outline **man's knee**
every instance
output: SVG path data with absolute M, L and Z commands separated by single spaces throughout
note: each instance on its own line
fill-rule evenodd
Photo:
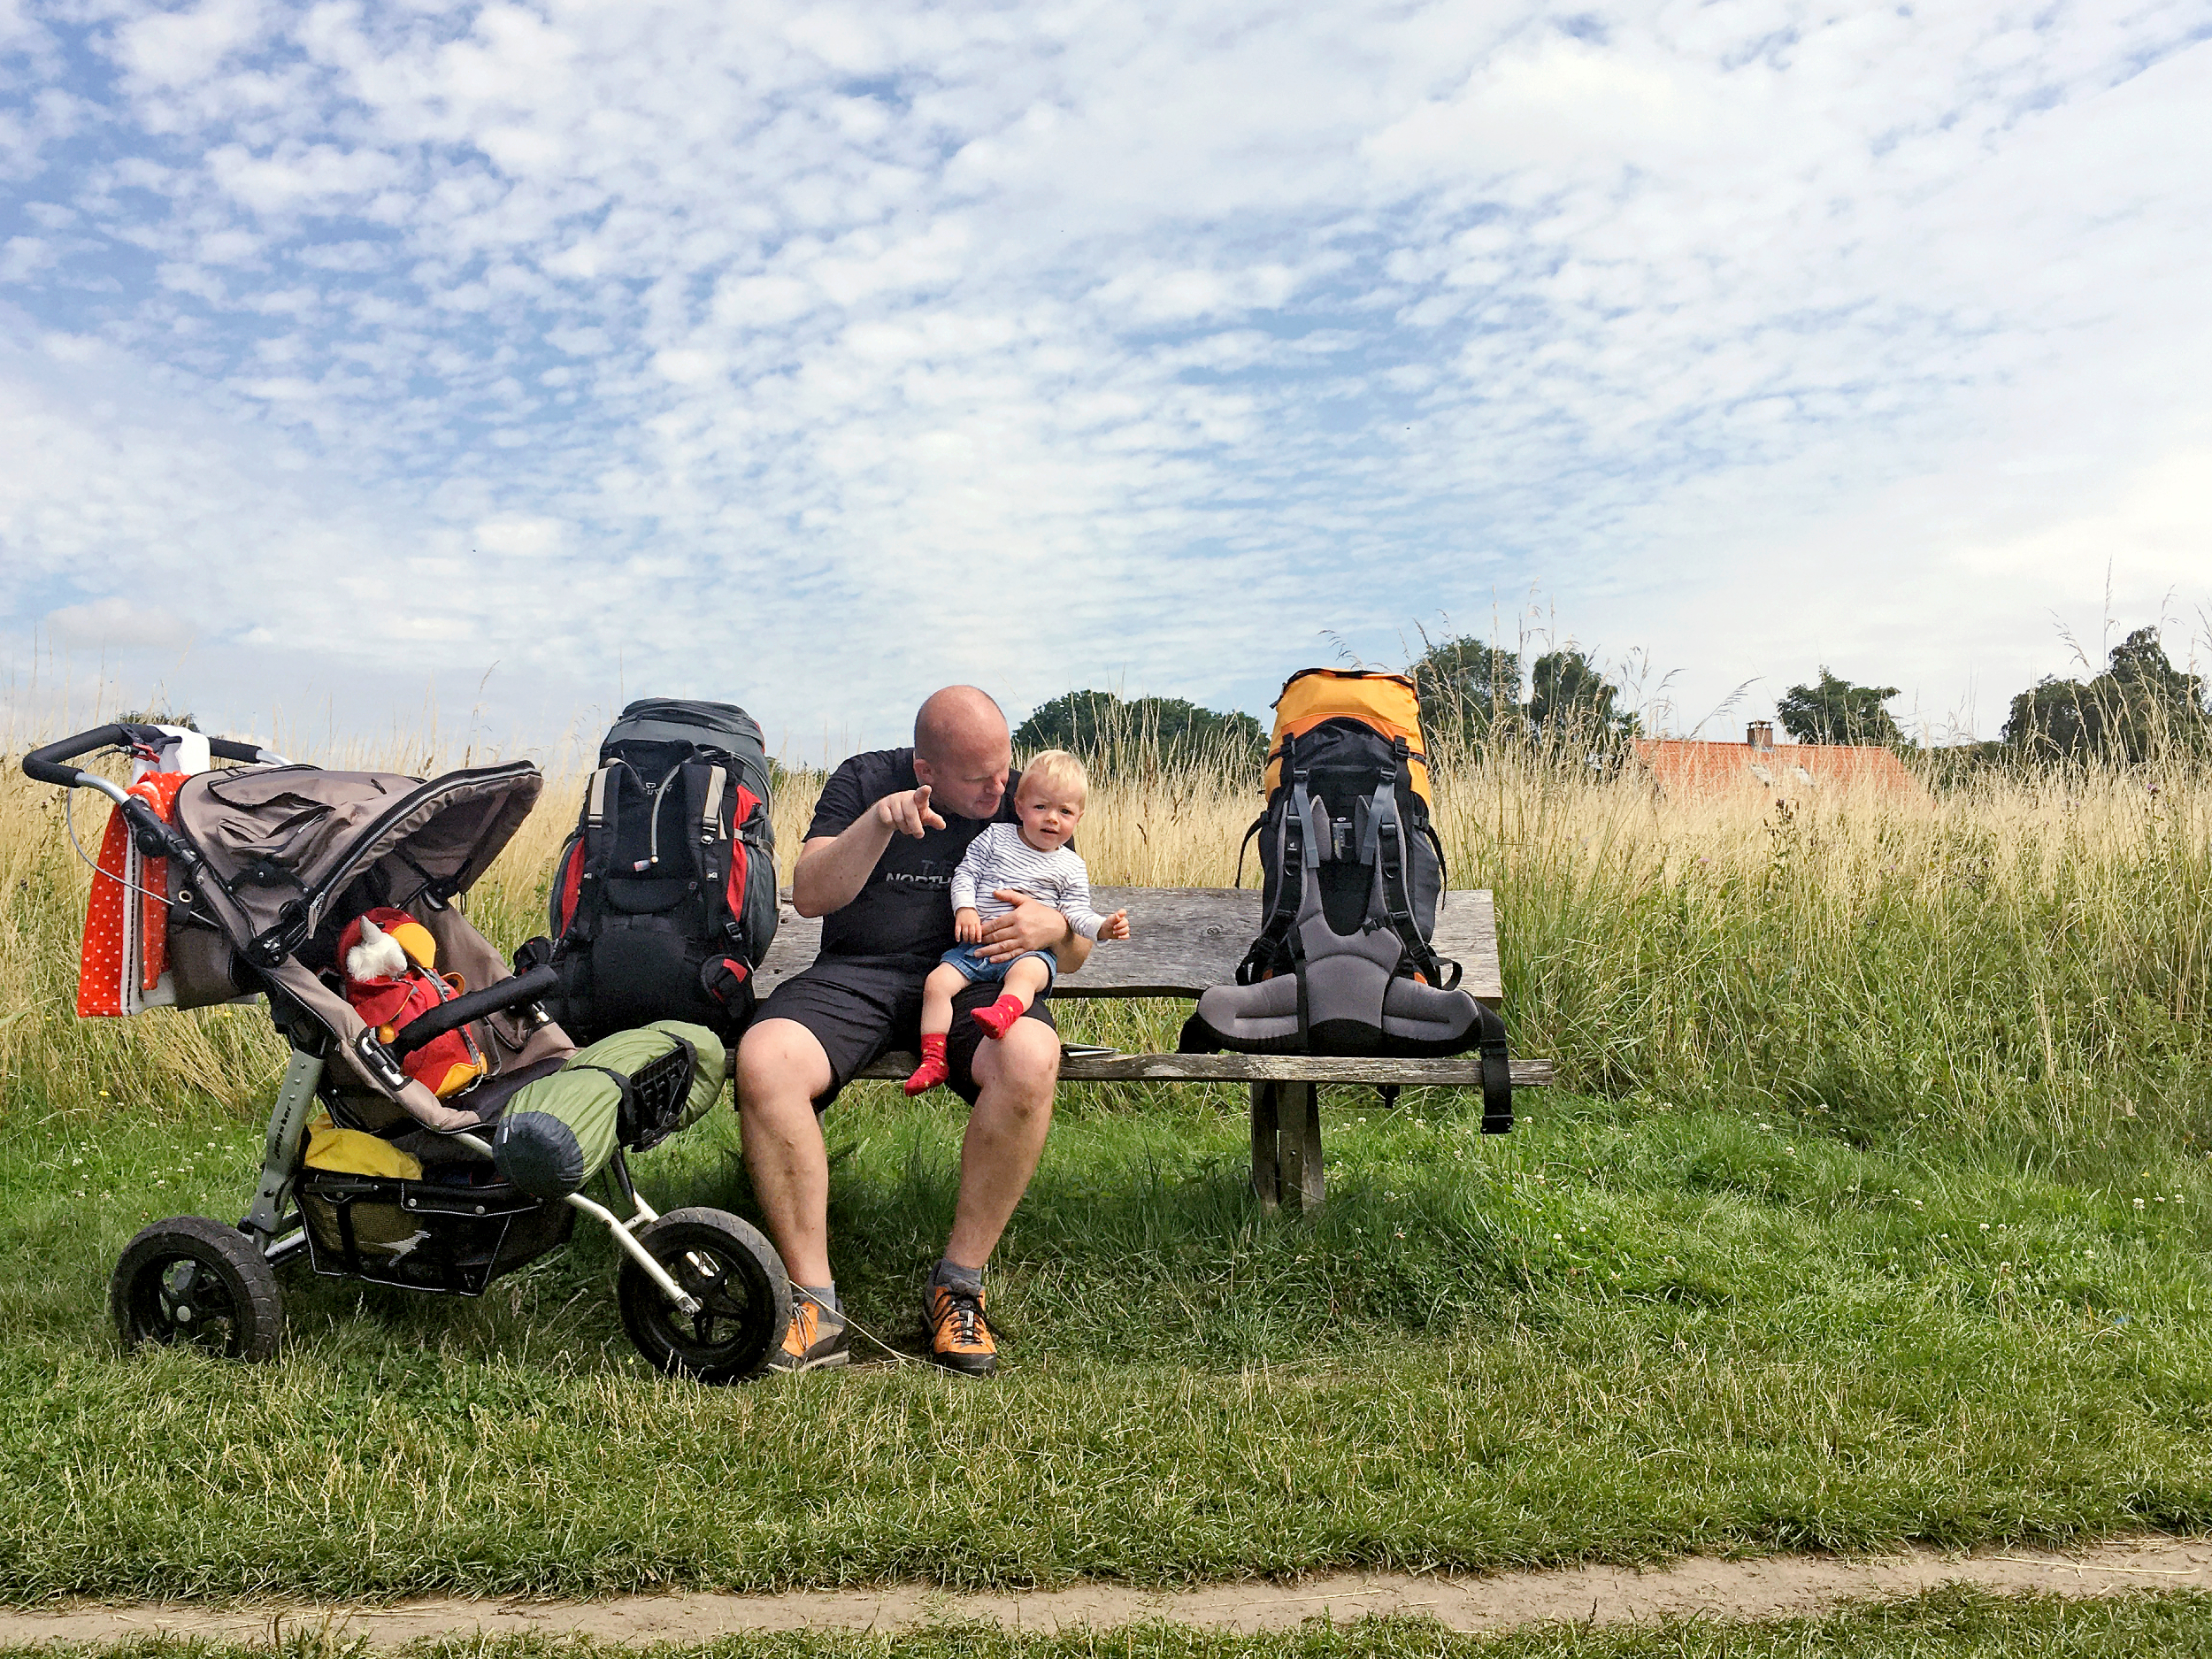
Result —
M 1004 1039 L 981 1045 L 973 1065 L 978 1088 L 1020 1110 L 1049 1109 L 1058 1076 L 1060 1046 L 1057 1032 L 1039 1019 L 1018 1019 Z
M 832 1079 L 827 1053 L 810 1030 L 795 1021 L 780 1018 L 757 1021 L 745 1033 L 739 1045 L 735 1071 L 736 1101 L 740 1115 L 789 1105 L 794 1100 L 809 1102 L 827 1089 Z

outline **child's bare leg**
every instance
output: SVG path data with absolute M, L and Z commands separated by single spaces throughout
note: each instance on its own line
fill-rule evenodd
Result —
M 954 999 L 970 982 L 957 968 L 942 964 L 931 972 L 925 980 L 920 1030 L 925 1036 L 949 1033 L 952 1022 Z
M 949 1075 L 945 1046 L 952 1018 L 954 995 L 969 982 L 955 966 L 941 964 L 926 978 L 921 1020 L 921 1063 L 902 1085 L 907 1094 L 915 1096 L 945 1081 Z
M 1032 956 L 1017 961 L 1009 970 L 1003 980 L 1002 995 L 990 1008 L 977 1010 L 972 1017 L 995 1039 L 1002 1038 L 1031 1006 L 1036 995 L 1042 991 L 1051 977 L 1045 964 Z

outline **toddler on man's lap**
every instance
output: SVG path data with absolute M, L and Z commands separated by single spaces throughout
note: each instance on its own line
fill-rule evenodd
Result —
M 919 1094 L 947 1079 L 946 1047 L 955 995 L 969 983 L 1002 982 L 1004 990 L 994 1004 L 972 1014 L 992 1038 L 1002 1038 L 1056 978 L 1055 960 L 1047 951 L 1025 951 L 1002 964 L 989 961 L 979 943 L 984 923 L 1012 910 L 1014 904 L 995 895 L 1001 890 L 1014 890 L 1059 909 L 1077 933 L 1093 941 L 1129 938 L 1126 910 L 1102 917 L 1091 909 L 1087 867 L 1069 844 L 1087 803 L 1087 778 L 1079 760 L 1064 749 L 1039 754 L 1023 769 L 1014 803 L 1018 823 L 989 825 L 972 843 L 950 883 L 957 944 L 925 980 L 920 1064 L 903 1085 L 908 1095 Z

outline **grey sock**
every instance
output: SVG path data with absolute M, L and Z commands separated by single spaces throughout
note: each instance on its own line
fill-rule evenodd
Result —
M 792 1289 L 795 1298 L 802 1297 L 810 1300 L 826 1311 L 841 1317 L 841 1305 L 833 1284 L 818 1286 L 807 1286 L 793 1283 Z
M 981 1296 L 983 1289 L 983 1269 L 961 1266 L 947 1258 L 941 1258 L 931 1274 L 930 1284 L 933 1286 L 941 1286 L 972 1296 Z

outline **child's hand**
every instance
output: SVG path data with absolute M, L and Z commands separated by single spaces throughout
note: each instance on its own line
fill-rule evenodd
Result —
M 981 940 L 981 926 L 979 913 L 974 908 L 964 907 L 956 911 L 955 926 L 956 940 L 962 944 L 974 944 Z
M 1102 940 L 1126 941 L 1132 936 L 1125 909 L 1117 911 L 1102 924 L 1099 937 Z

